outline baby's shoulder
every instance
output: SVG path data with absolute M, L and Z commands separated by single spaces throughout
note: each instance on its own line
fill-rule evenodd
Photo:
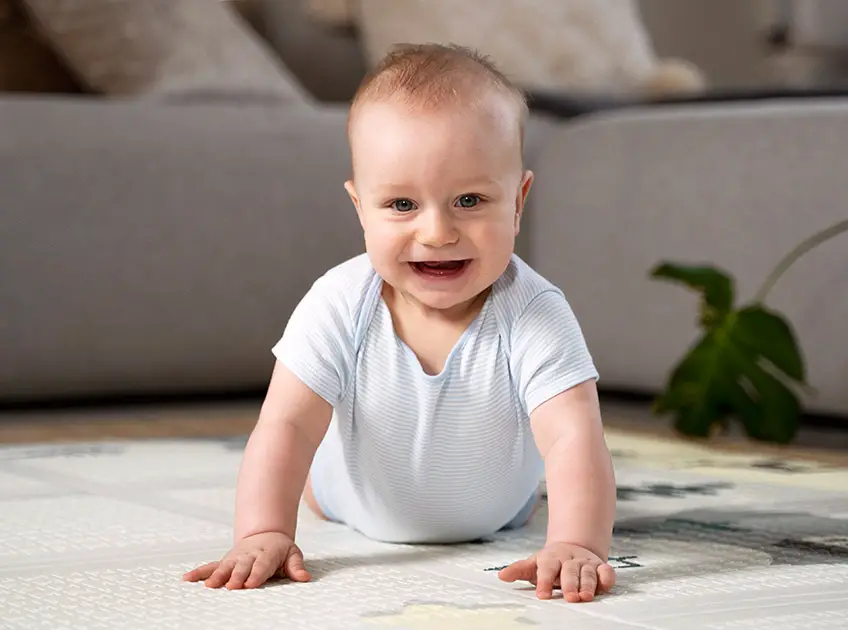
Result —
M 528 306 L 543 294 L 556 299 L 564 299 L 562 292 L 559 288 L 534 269 L 517 255 L 513 255 L 507 268 L 498 280 L 493 285 L 493 300 L 498 317 L 510 325 L 524 313 Z
M 309 290 L 307 298 L 314 303 L 320 303 L 332 311 L 342 311 L 351 316 L 356 318 L 378 283 L 378 277 L 366 253 L 347 260 L 329 269 L 315 281 Z
M 314 283 L 313 289 L 325 292 L 328 296 L 345 297 L 360 295 L 366 287 L 373 283 L 376 278 L 376 273 L 367 254 L 361 254 L 340 263 L 324 272 Z

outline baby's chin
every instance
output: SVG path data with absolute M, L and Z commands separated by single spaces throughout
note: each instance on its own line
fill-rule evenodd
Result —
M 461 266 L 444 271 L 424 267 L 418 262 L 405 262 L 391 265 L 388 269 L 376 269 L 389 288 L 420 305 L 432 310 L 445 311 L 475 307 L 478 298 L 488 291 L 496 278 L 488 279 L 480 275 L 479 262 L 473 259 L 463 261 Z
M 483 293 L 479 292 L 467 293 L 434 294 L 426 292 L 412 290 L 405 292 L 408 301 L 412 301 L 416 306 L 431 313 L 439 313 L 443 316 L 452 319 L 464 319 L 471 311 L 476 312 L 479 308 Z

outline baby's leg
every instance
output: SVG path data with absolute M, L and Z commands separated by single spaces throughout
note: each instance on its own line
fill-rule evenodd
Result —
M 302 497 L 304 502 L 315 515 L 322 520 L 329 521 L 330 519 L 326 516 L 315 498 L 312 486 L 311 473 L 307 478 L 307 479 Z
M 525 505 L 513 519 L 501 529 L 507 530 L 518 529 L 527 525 L 543 503 L 542 498 L 541 490 L 539 489 L 532 495 Z

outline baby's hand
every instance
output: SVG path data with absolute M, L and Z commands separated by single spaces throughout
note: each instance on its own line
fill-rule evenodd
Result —
M 212 562 L 190 571 L 183 576 L 184 580 L 194 582 L 205 580 L 206 587 L 217 588 L 225 585 L 230 590 L 245 588 L 249 589 L 259 587 L 273 576 L 288 577 L 297 582 L 307 582 L 312 578 L 305 567 L 302 553 L 292 539 L 282 533 L 268 532 L 247 537 L 239 541 L 237 545 L 219 561 Z
M 574 603 L 591 601 L 596 594 L 602 594 L 611 590 L 615 583 L 616 577 L 613 568 L 593 553 L 581 547 L 564 543 L 554 543 L 548 545 L 540 552 L 527 559 L 516 562 L 500 571 L 499 578 L 506 582 L 525 580 L 535 585 L 537 597 L 541 599 L 550 599 L 554 588 L 560 588 L 566 601 Z

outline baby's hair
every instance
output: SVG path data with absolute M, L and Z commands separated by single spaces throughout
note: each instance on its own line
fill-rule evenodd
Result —
M 492 88 L 514 103 L 519 121 L 522 146 L 528 110 L 525 94 L 506 77 L 488 57 L 474 50 L 461 46 L 430 43 L 426 44 L 402 44 L 395 47 L 364 78 L 352 100 L 348 125 L 362 103 L 370 101 L 396 101 L 427 110 L 456 105 L 474 108 L 483 101 L 482 95 Z

